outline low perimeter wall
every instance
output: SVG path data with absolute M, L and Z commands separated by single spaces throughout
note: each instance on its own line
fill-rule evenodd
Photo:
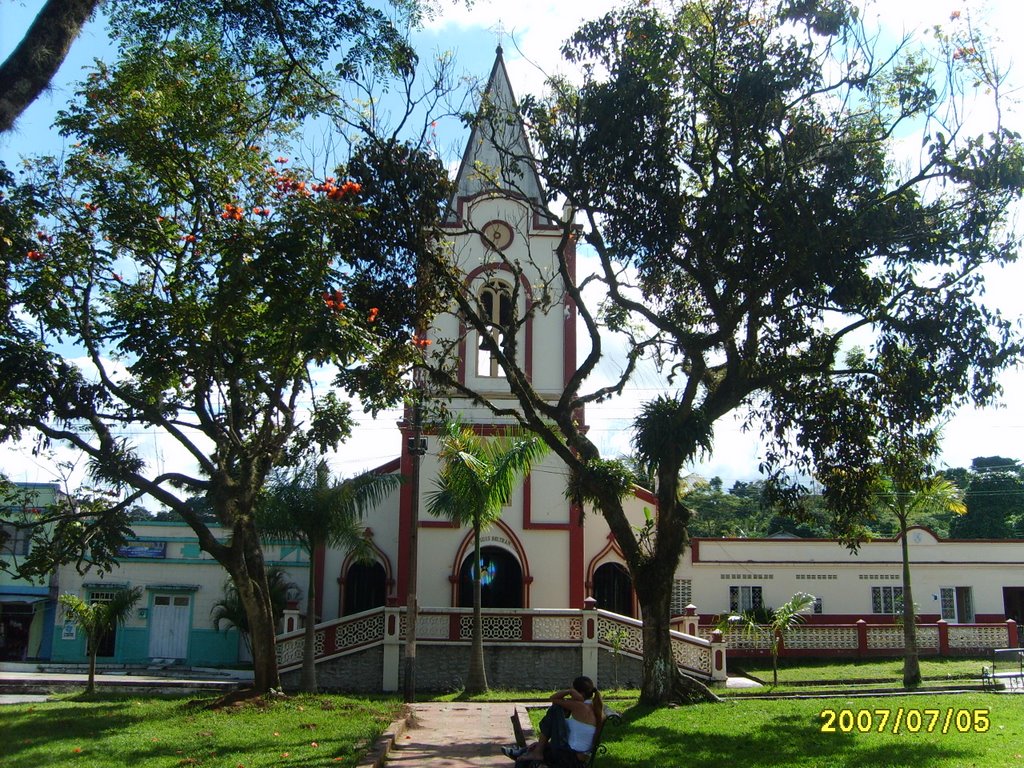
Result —
M 901 655 L 904 647 L 903 627 L 892 624 L 871 624 L 860 620 L 853 624 L 812 624 L 798 625 L 787 630 L 780 640 L 780 657 L 836 657 L 859 658 Z M 951 624 L 943 620 L 915 625 L 917 645 L 920 655 L 967 656 L 987 654 L 998 648 L 1017 648 L 1020 640 L 1016 622 L 1012 619 L 998 624 Z M 748 632 L 739 629 L 731 629 L 721 634 L 726 644 L 730 658 L 756 657 L 770 654 L 768 631 Z M 709 638 L 714 630 L 710 627 L 700 627 L 696 632 Z
M 589 607 L 579 610 L 484 610 L 485 661 L 489 684 L 494 687 L 556 689 L 578 673 L 590 676 L 602 687 L 638 687 L 641 679 L 642 622 Z M 316 626 L 317 682 L 325 689 L 368 693 L 399 690 L 404 667 L 407 614 L 404 608 L 378 608 Z M 419 690 L 448 691 L 462 689 L 468 669 L 473 615 L 469 609 L 426 608 L 417 617 L 416 685 Z M 688 606 L 685 614 L 673 620 L 673 653 L 682 671 L 712 682 L 726 679 L 726 651 L 732 659 L 769 655 L 767 631 L 749 633 L 734 628 L 724 633 L 702 623 L 695 606 Z M 903 647 L 902 627 L 892 624 L 871 624 L 864 620 L 851 624 L 803 624 L 787 630 L 780 644 L 780 657 L 831 657 L 862 658 L 901 655 Z M 995 624 L 951 624 L 941 621 L 916 626 L 919 650 L 922 655 L 976 655 L 1019 646 L 1018 626 L 1013 620 Z M 279 636 L 277 651 L 284 686 L 297 688 L 303 649 L 302 630 Z
M 578 674 L 588 675 L 601 686 L 639 686 L 643 628 L 640 621 L 587 607 L 581 610 L 485 610 L 483 620 L 485 659 L 488 681 L 492 687 L 558 689 Z M 318 685 L 325 689 L 362 692 L 399 691 L 401 672 L 404 668 L 407 619 L 405 608 L 380 608 L 316 626 L 315 643 Z M 416 686 L 418 690 L 448 691 L 462 689 L 468 671 L 472 625 L 472 610 L 454 608 L 422 609 L 416 621 Z M 673 654 L 681 670 L 701 679 L 718 682 L 726 679 L 725 644 L 716 636 L 705 639 L 678 631 L 672 631 Z M 302 630 L 278 637 L 277 650 L 283 685 L 290 689 L 298 686 L 304 641 Z M 695 622 L 685 627 L 696 631 Z

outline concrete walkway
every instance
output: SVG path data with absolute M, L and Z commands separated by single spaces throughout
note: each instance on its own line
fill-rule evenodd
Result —
M 142 691 L 153 693 L 228 692 L 245 683 L 246 679 L 218 670 L 173 670 L 169 672 L 153 669 L 147 675 L 145 670 L 97 670 L 95 681 L 98 690 L 110 693 L 127 693 Z M 0 671 L 0 695 L 41 695 L 60 692 L 73 692 L 84 688 L 88 677 L 86 673 L 76 671 L 40 672 L 37 667 L 29 669 L 27 665 L 4 664 Z
M 527 738 L 531 738 L 532 734 L 524 704 L 451 702 L 447 703 L 418 703 L 412 706 L 411 714 L 405 723 L 393 726 L 391 750 L 385 755 L 379 753 L 363 765 L 384 765 L 388 768 L 512 768 L 513 763 L 499 751 L 502 746 L 515 743 L 510 717 L 517 709 Z

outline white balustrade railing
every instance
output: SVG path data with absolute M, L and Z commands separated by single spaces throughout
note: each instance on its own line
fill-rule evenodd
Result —
M 642 625 L 640 621 L 601 610 L 517 609 L 484 609 L 482 617 L 484 643 L 505 645 L 526 644 L 552 646 L 579 646 L 612 650 L 611 632 L 616 633 L 616 649 L 634 658 L 641 658 L 643 650 Z M 317 625 L 315 632 L 315 656 L 318 662 L 363 650 L 376 645 L 398 644 L 405 640 L 406 617 L 404 608 L 379 608 Z M 464 643 L 472 639 L 473 617 L 471 609 L 453 608 L 423 608 L 417 618 L 417 641 L 429 644 Z M 678 665 L 689 673 L 710 679 L 715 675 L 711 641 L 674 631 L 671 634 L 674 657 Z M 278 667 L 284 672 L 300 667 L 303 657 L 304 629 L 277 637 Z M 720 655 L 719 676 L 724 678 L 724 644 Z

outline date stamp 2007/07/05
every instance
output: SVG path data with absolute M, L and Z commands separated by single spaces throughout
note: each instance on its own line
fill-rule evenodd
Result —
M 976 708 L 972 709 L 917 709 L 900 707 L 896 709 L 887 708 L 869 709 L 823 709 L 819 715 L 822 721 L 820 731 L 824 733 L 902 733 L 985 733 L 990 727 L 989 709 Z

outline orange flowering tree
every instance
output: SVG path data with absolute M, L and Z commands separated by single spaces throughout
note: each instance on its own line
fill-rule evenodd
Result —
M 279 95 L 253 88 L 213 43 L 175 40 L 158 49 L 130 50 L 115 67 L 97 66 L 57 123 L 70 144 L 66 157 L 33 159 L 22 179 L 0 176 L 4 284 L 0 338 L 0 438 L 64 443 L 86 454 L 92 479 L 121 490 L 121 501 L 112 507 L 108 522 L 145 496 L 179 513 L 194 528 L 202 547 L 228 570 L 248 614 L 258 692 L 278 687 L 272 612 L 263 554 L 253 517 L 254 506 L 272 469 L 294 464 L 310 450 L 333 447 L 350 433 L 350 408 L 332 389 L 359 396 L 368 409 L 379 409 L 402 397 L 403 373 L 423 352 L 413 340 L 440 298 L 419 266 L 425 255 L 441 247 L 432 232 L 449 189 L 443 166 L 427 152 L 394 139 L 366 137 L 329 177 L 315 175 L 283 154 L 294 128 L 294 112 L 280 107 Z M 182 448 L 192 466 L 165 472 L 142 452 L 157 432 Z M 191 496 L 205 497 L 230 536 L 218 538 L 186 500 Z M 324 392 L 313 387 L 316 372 L 333 371 L 334 387 Z

